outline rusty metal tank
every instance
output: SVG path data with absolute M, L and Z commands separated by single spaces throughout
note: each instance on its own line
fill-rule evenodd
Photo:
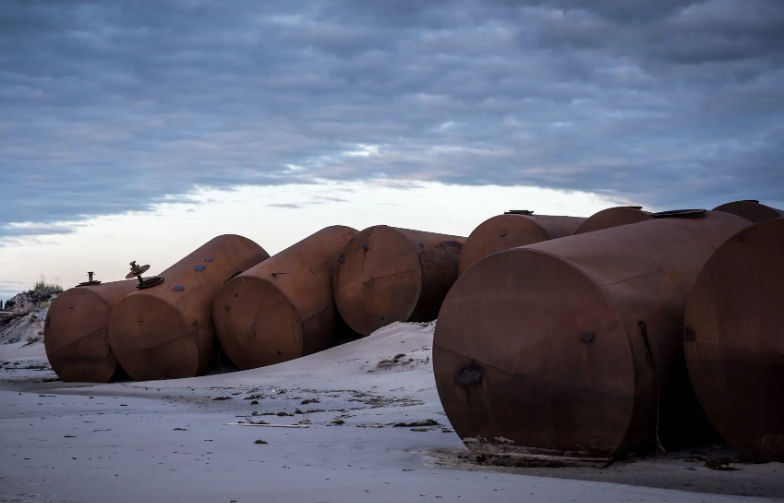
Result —
M 642 206 L 623 206 L 605 209 L 596 213 L 584 221 L 573 234 L 580 234 L 645 221 L 651 218 L 649 212 L 642 210 Z
M 44 339 L 46 354 L 53 369 L 63 382 L 92 382 L 103 383 L 111 381 L 121 370 L 112 350 L 108 334 L 109 317 L 113 309 L 122 298 L 136 290 L 137 282 L 132 280 L 103 283 L 94 281 L 69 289 L 57 296 L 48 310 L 44 326 Z
M 685 317 L 684 346 L 689 375 L 699 401 L 711 422 L 728 443 L 745 458 L 753 462 L 784 462 L 784 287 L 784 218 L 761 222 L 741 231 L 725 242 L 707 262 L 698 278 L 688 304 Z
M 534 215 L 532 211 L 526 210 L 512 210 L 504 214 L 493 217 L 480 224 L 466 239 L 460 257 L 458 270 L 460 275 L 476 262 L 495 252 L 570 235 L 587 219 L 578 217 L 538 215 Z
M 287 361 L 325 349 L 332 344 L 336 332 L 337 316 L 332 289 L 333 273 L 344 247 L 358 231 L 345 226 L 332 226 L 321 230 L 233 278 L 222 287 L 213 304 L 213 321 L 221 346 L 231 360 L 241 369 L 250 369 Z
M 380 328 L 397 321 L 426 321 L 435 319 L 444 297 L 457 277 L 460 251 L 465 241 L 464 237 L 455 236 L 382 226 L 375 226 L 361 231 L 349 241 L 336 268 L 333 283 L 334 297 L 338 311 L 349 327 L 359 334 L 367 335 Z
M 742 200 L 723 204 L 713 209 L 716 211 L 721 211 L 731 213 L 742 217 L 754 223 L 758 223 L 764 221 L 784 217 L 784 210 L 771 207 L 761 204 L 756 200 Z
M 260 246 L 244 237 L 236 235 L 222 235 L 211 240 L 160 274 L 163 282 L 133 292 L 120 301 L 112 312 L 109 324 L 109 335 L 113 351 L 125 371 L 135 380 L 191 377 L 203 374 L 214 362 L 219 349 L 212 323 L 212 305 L 215 296 L 226 281 L 269 257 Z
M 436 326 L 433 350 L 434 373 L 440 398 L 453 427 L 469 448 L 486 455 L 521 456 L 554 455 L 573 458 L 611 458 L 661 445 L 673 445 L 707 423 L 689 387 L 682 347 L 682 329 L 686 300 L 702 266 L 720 244 L 750 223 L 736 215 L 701 210 L 573 236 L 511 249 L 486 257 L 460 276 L 443 303 Z

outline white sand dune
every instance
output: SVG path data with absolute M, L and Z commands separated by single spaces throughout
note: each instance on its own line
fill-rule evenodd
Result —
M 451 429 L 440 405 L 430 363 L 434 324 L 395 324 L 378 331 L 371 336 L 301 359 L 261 369 L 178 380 L 98 385 L 41 382 L 55 375 L 29 366 L 41 362 L 41 349 L 4 347 L 0 359 L 7 362 L 0 371 L 0 454 L 0 501 L 39 502 L 173 502 L 358 502 L 455 501 L 598 502 L 631 501 L 660 502 L 742 501 L 750 498 L 640 487 L 646 485 L 702 491 L 771 496 L 784 496 L 784 467 L 778 464 L 747 467 L 735 472 L 716 472 L 672 457 L 620 464 L 604 469 L 489 469 L 462 464 L 454 454 L 463 452 L 463 444 Z M 309 426 L 299 429 L 227 425 L 248 419 L 278 424 Z M 434 420 L 439 425 L 395 428 L 394 423 L 407 423 Z M 604 481 L 564 480 L 550 477 Z

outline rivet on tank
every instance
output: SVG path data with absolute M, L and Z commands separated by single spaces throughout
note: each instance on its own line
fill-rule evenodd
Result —
M 223 349 L 231 360 L 241 369 L 255 368 L 290 360 L 325 349 L 333 343 L 337 326 L 337 316 L 332 289 L 333 274 L 346 244 L 358 232 L 354 229 L 342 226 L 333 226 L 321 230 L 228 281 L 221 289 L 213 304 L 213 319 L 217 335 Z
M 756 200 L 742 200 L 728 203 L 718 206 L 713 210 L 731 213 L 742 217 L 753 223 L 757 223 L 773 219 L 784 217 L 784 210 L 779 209 L 764 205 Z
M 562 216 L 534 215 L 533 210 L 510 210 L 501 215 L 490 218 L 479 225 L 466 239 L 459 261 L 459 275 L 476 262 L 489 255 L 496 252 L 520 246 L 558 238 L 573 234 L 578 227 L 584 222 L 586 218 Z
M 686 301 L 702 265 L 724 241 L 750 223 L 729 213 L 683 210 L 654 215 L 651 220 L 505 250 L 483 259 L 461 275 L 442 305 L 435 332 L 433 354 L 435 380 L 444 409 L 456 432 L 472 451 L 491 457 L 554 457 L 596 461 L 620 457 L 630 453 L 669 447 L 714 434 L 701 411 L 690 388 L 683 355 L 682 330 Z
M 427 321 L 435 319 L 442 302 L 449 289 L 457 278 L 459 256 L 466 238 L 455 236 L 382 226 L 375 226 L 364 230 L 353 237 L 343 250 L 343 260 L 337 264 L 333 284 L 335 301 L 340 314 L 350 328 L 363 335 L 367 335 L 380 328 L 397 321 Z
M 711 422 L 728 443 L 746 459 L 755 463 L 784 462 L 784 287 L 784 218 L 761 222 L 743 230 L 724 243 L 713 255 L 702 270 L 689 300 L 685 321 L 684 344 L 689 375 L 699 401 Z
M 648 212 L 643 210 L 641 206 L 623 206 L 605 209 L 596 213 L 584 221 L 573 234 L 580 234 L 625 225 L 642 222 L 650 219 L 652 215 Z
M 94 272 L 88 272 L 89 280 L 58 295 L 49 308 L 44 325 L 44 341 L 47 357 L 53 369 L 63 382 L 87 382 L 106 383 L 121 374 L 121 369 L 112 350 L 108 334 L 109 317 L 113 309 L 122 298 L 136 290 L 136 281 L 119 281 L 104 283 L 94 279 Z
M 145 278 L 142 275 L 148 267 L 131 264 L 130 276 L 136 276 L 138 280 L 135 291 L 120 301 L 112 312 L 109 324 L 109 337 L 115 355 L 126 372 L 135 380 L 193 377 L 205 373 L 216 360 L 218 345 L 212 322 L 212 305 L 215 296 L 226 281 L 269 257 L 259 245 L 239 235 L 222 235 L 211 240 L 157 276 Z

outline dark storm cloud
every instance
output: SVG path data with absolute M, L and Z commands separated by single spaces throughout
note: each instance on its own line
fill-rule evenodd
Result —
M 185 201 L 193 187 L 229 188 L 239 184 L 313 183 L 317 179 L 356 180 L 391 178 L 403 183 L 431 180 L 457 184 L 535 185 L 619 196 L 654 206 L 710 206 L 739 197 L 784 202 L 784 21 L 784 4 L 777 0 L 665 0 L 641 2 L 627 0 L 433 1 L 368 2 L 364 1 L 173 1 L 99 2 L 10 0 L 0 4 L 0 168 L 5 222 L 49 223 L 131 210 L 146 210 L 159 201 Z M 23 232 L 19 227 L 1 225 L 0 236 Z

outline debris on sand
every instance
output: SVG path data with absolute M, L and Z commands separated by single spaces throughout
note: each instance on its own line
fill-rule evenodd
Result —
M 735 462 L 731 458 L 727 457 L 715 457 L 713 458 L 709 458 L 705 460 L 705 466 L 712 470 L 735 470 Z
M 426 420 L 407 423 L 401 422 L 394 424 L 393 427 L 421 427 L 442 426 L 438 422 L 432 419 L 428 419 Z
M 258 440 L 255 440 L 254 444 L 268 444 L 268 442 L 260 439 L 256 439 Z

